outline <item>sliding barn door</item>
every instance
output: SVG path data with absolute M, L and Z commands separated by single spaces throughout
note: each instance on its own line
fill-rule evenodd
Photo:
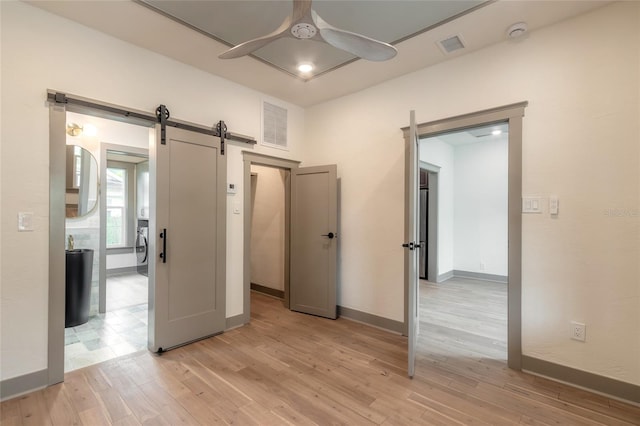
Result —
M 337 228 L 337 169 L 336 165 L 291 169 L 291 218 L 290 309 L 301 312 L 333 319 L 337 317 L 336 298 Z
M 160 137 L 160 126 L 157 126 L 155 143 L 151 160 L 152 175 L 155 179 L 156 217 L 151 219 L 151 227 L 154 258 L 149 270 L 154 273 L 150 309 L 149 346 L 152 351 L 162 351 L 222 332 L 225 328 L 226 236 L 226 157 L 221 153 L 219 138 L 204 134 L 171 127 L 166 127 L 166 142 L 162 145 Z

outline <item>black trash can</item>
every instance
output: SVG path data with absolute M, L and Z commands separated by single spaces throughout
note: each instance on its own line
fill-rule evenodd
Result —
M 91 290 L 93 258 L 94 251 L 91 249 L 66 250 L 66 263 L 65 328 L 80 325 L 86 323 L 89 317 Z

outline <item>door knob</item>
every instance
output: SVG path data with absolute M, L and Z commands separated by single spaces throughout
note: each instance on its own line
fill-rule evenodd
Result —
M 332 232 L 327 233 L 329 234 L 323 234 L 320 236 L 328 237 L 329 239 L 333 239 L 336 235 Z

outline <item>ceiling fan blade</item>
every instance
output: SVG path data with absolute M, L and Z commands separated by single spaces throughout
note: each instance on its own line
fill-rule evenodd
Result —
M 325 21 L 314 11 L 312 11 L 312 18 L 322 37 L 327 43 L 337 48 L 344 50 L 361 58 L 373 61 L 386 61 L 396 56 L 397 52 L 396 48 L 389 44 L 355 33 L 333 27 Z
M 311 17 L 311 6 L 312 0 L 293 0 L 293 9 L 291 15 L 291 22 L 296 23 L 306 17 L 309 18 Z
M 275 40 L 279 38 L 290 36 L 289 30 L 292 22 L 292 16 L 288 16 L 276 30 L 269 34 L 244 42 L 224 52 L 217 57 L 221 59 L 232 59 L 248 55 Z

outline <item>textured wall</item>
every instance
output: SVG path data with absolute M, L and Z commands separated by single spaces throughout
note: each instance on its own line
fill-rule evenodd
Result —
M 523 124 L 523 194 L 558 195 L 560 200 L 560 215 L 553 219 L 545 206 L 544 214 L 523 216 L 522 322 L 523 354 L 640 385 L 640 199 L 640 66 L 640 2 L 617 2 L 586 14 L 530 33 L 528 37 L 517 42 L 505 42 L 442 63 L 340 99 L 309 108 L 306 114 L 307 149 L 303 160 L 307 165 L 336 163 L 341 181 L 341 248 L 340 303 L 344 306 L 401 321 L 403 317 L 403 251 L 400 245 L 404 237 L 404 142 L 401 128 L 409 124 L 409 111 L 414 109 L 420 123 L 529 100 Z M 587 323 L 587 341 L 583 343 L 569 340 L 570 320 Z

